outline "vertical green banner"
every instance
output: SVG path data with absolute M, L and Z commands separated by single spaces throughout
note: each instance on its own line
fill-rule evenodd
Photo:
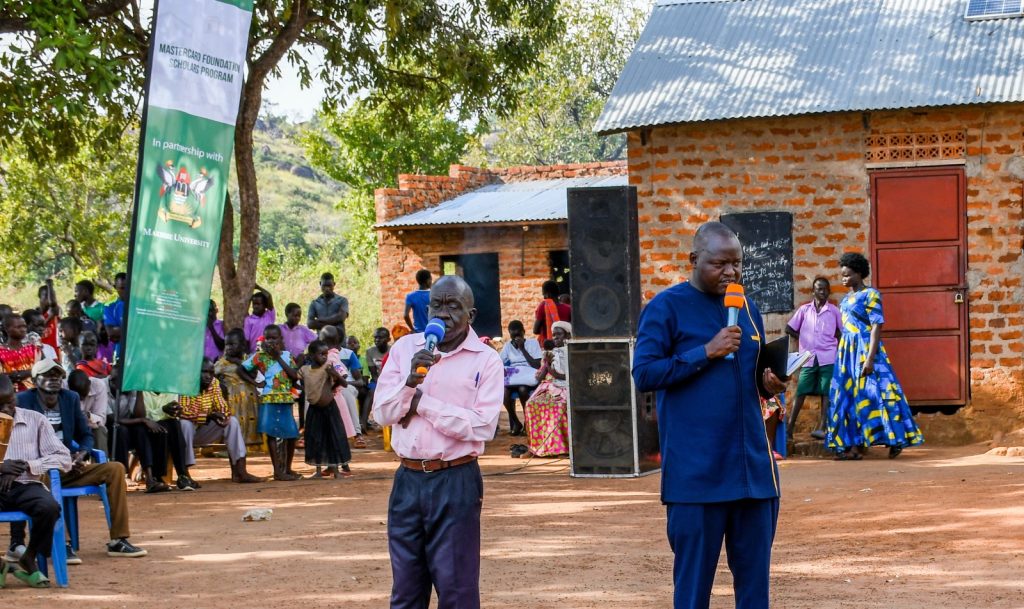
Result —
M 157 6 L 136 186 L 135 214 L 126 331 L 121 349 L 124 359 L 123 388 L 193 395 L 197 393 L 213 273 L 215 269 L 239 103 L 252 8 L 252 0 L 162 0 Z

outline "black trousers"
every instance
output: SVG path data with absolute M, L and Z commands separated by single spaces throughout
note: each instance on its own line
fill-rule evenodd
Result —
M 144 424 L 120 425 L 117 436 L 117 445 L 115 449 L 115 459 L 128 468 L 128 451 L 134 451 L 142 467 L 150 468 L 155 478 L 163 478 L 167 473 L 166 465 L 169 453 L 178 476 L 182 476 L 186 470 L 185 445 L 179 421 L 175 419 L 167 419 L 158 422 L 165 431 L 164 433 L 150 431 Z
M 479 609 L 480 539 L 480 520 L 483 496 L 483 483 L 478 462 L 473 462 L 431 473 L 416 471 L 400 465 L 395 476 L 389 503 L 387 530 L 393 578 L 390 609 L 425 609 L 429 606 L 432 588 L 437 593 L 439 609 Z
M 44 556 L 49 556 L 52 549 L 52 541 L 54 528 L 61 514 L 61 506 L 53 497 L 49 489 L 41 483 L 19 483 L 15 482 L 9 491 L 0 494 L 0 511 L 21 511 L 32 518 L 32 533 L 26 548 Z M 11 523 L 12 543 L 16 545 L 24 544 L 24 522 Z
M 181 427 L 181 422 L 177 419 L 165 419 L 158 422 L 167 432 L 166 437 L 167 446 L 175 471 L 179 477 L 186 475 L 188 463 L 187 447 Z M 166 465 L 166 456 L 163 461 Z

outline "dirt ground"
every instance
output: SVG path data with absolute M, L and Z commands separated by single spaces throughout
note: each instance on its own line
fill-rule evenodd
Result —
M 150 608 L 235 607 L 255 608 L 386 607 L 391 581 L 386 542 L 386 508 L 395 456 L 372 449 L 357 452 L 351 480 L 235 485 L 226 481 L 226 460 L 203 458 L 194 473 L 204 488 L 193 493 L 129 494 L 133 541 L 149 550 L 148 558 L 115 560 L 104 555 L 105 534 L 99 502 L 84 500 L 80 508 L 83 564 L 70 567 L 71 588 L 33 591 L 11 577 L 1 595 L 21 607 Z M 806 458 L 782 462 L 783 500 L 773 562 L 773 607 L 792 609 L 900 608 L 907 609 L 1024 608 L 1024 459 L 985 456 L 983 447 L 910 449 L 893 462 L 880 451 L 861 462 L 842 463 Z M 635 479 L 570 479 L 567 460 L 527 462 L 507 457 L 511 438 L 502 432 L 481 461 L 486 476 L 483 527 L 482 595 L 484 607 L 577 608 L 665 608 L 671 606 L 671 554 L 664 536 L 665 514 L 659 500 L 659 475 Z M 723 557 L 711 607 L 733 607 L 731 579 Z M 244 510 L 269 506 L 275 511 L 270 522 L 241 522 Z M 253 458 L 255 473 L 270 474 L 268 460 Z

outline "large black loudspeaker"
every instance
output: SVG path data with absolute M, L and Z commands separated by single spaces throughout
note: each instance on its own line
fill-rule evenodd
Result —
M 571 188 L 567 191 L 573 337 L 577 338 L 630 337 L 636 334 L 640 308 L 640 287 L 636 187 L 617 187 Z
M 624 477 L 645 475 L 661 468 L 654 395 L 637 392 L 630 375 L 634 344 L 632 339 L 573 340 L 568 343 L 569 415 L 571 475 L 575 477 Z

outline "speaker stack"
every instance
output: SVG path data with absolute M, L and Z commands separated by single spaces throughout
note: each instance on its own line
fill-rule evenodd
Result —
M 569 417 L 571 474 L 575 477 L 632 477 L 654 472 L 660 468 L 660 454 L 653 394 L 638 393 L 632 379 L 631 371 L 640 306 L 639 248 L 636 189 L 632 187 L 599 187 L 568 189 L 568 220 L 573 337 L 568 345 Z

